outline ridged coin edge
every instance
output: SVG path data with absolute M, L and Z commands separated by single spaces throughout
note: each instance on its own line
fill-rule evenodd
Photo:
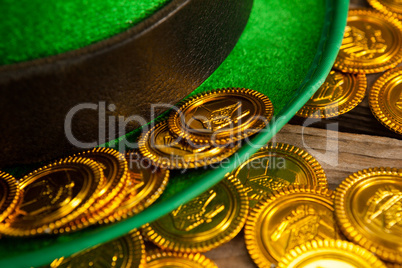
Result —
M 346 101 L 344 104 L 337 106 L 333 104 L 325 107 L 319 108 L 321 107 L 315 107 L 307 105 L 303 106 L 296 114 L 297 116 L 305 118 L 314 118 L 319 119 L 335 117 L 346 113 L 350 111 L 356 107 L 362 101 L 365 96 L 367 87 L 367 79 L 365 74 L 358 73 L 360 74 L 350 74 L 348 75 L 352 75 L 356 75 L 356 80 L 357 86 L 356 84 L 357 89 L 355 94 L 353 94 L 353 98 Z M 344 76 L 348 74 L 342 73 Z M 321 113 L 317 113 L 318 110 Z
M 364 169 L 354 173 L 345 179 L 338 187 L 335 192 L 335 218 L 341 231 L 348 239 L 369 250 L 376 254 L 382 259 L 388 261 L 402 263 L 402 254 L 396 250 L 389 249 L 364 237 L 364 235 L 360 234 L 348 217 L 346 209 L 346 198 L 349 191 L 353 185 L 374 175 L 387 175 L 400 176 L 402 179 L 402 169 L 391 168 L 387 167 L 376 167 L 374 168 Z
M 334 68 L 343 72 L 352 73 L 363 73 L 367 74 L 383 72 L 384 71 L 392 68 L 396 66 L 402 62 L 402 46 L 401 45 L 397 54 L 385 63 L 377 64 L 373 64 L 369 67 L 365 67 L 359 63 L 354 64 L 354 66 L 345 65 L 341 59 L 338 56 L 334 64 Z M 367 9 L 354 9 L 349 11 L 348 17 L 353 16 L 368 16 L 372 15 L 381 18 L 397 28 L 399 35 L 399 42 L 402 44 L 402 23 L 396 18 L 391 16 L 387 16 L 375 10 Z
M 187 259 L 191 261 L 193 261 L 198 264 L 205 268 L 218 268 L 215 263 L 204 255 L 200 253 L 192 253 L 174 252 L 158 250 L 152 250 L 148 252 L 147 253 L 146 262 L 148 263 L 161 258 L 180 258 Z

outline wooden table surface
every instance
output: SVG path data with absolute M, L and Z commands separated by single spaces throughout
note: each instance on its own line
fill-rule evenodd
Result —
M 372 167 L 391 167 L 402 168 L 402 136 L 389 130 L 376 120 L 369 108 L 367 95 L 361 104 L 348 113 L 337 117 L 319 121 L 306 127 L 306 119 L 295 117 L 274 137 L 274 141 L 288 143 L 300 147 L 307 151 L 319 161 L 327 175 L 329 186 L 333 190 L 349 175 L 359 170 Z M 244 232 L 242 231 L 231 241 L 204 254 L 211 259 L 221 268 L 255 268 L 256 266 L 248 255 L 244 241 Z M 349 8 L 370 7 L 365 0 L 352 0 Z M 369 92 L 373 83 L 383 73 L 367 75 L 368 83 L 367 93 Z

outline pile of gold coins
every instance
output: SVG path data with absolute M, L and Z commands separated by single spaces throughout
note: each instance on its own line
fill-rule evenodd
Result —
M 402 245 L 398 238 L 402 233 L 402 169 L 388 168 L 372 168 L 356 172 L 344 180 L 335 192 L 328 189 L 325 175 L 319 163 L 305 151 L 291 145 L 278 143 L 265 146 L 213 188 L 158 220 L 143 227 L 142 232 L 145 238 L 167 252 L 181 252 L 196 253 L 211 250 L 230 240 L 238 233 L 244 224 L 246 246 L 252 259 L 258 267 L 375 267 L 402 267 Z M 402 70 L 396 67 L 402 60 L 402 27 L 398 19 L 373 10 L 351 10 L 342 46 L 334 67 L 324 84 L 298 113 L 299 116 L 322 118 L 337 116 L 353 109 L 363 100 L 367 87 L 366 74 L 376 73 L 392 69 L 377 80 L 370 92 L 369 99 L 370 107 L 374 115 L 384 126 L 397 133 L 401 133 L 402 119 Z M 248 202 L 248 213 L 243 212 Z
M 168 119 L 160 122 L 139 139 L 139 145 L 142 155 L 151 160 L 154 165 L 164 168 L 173 169 L 185 169 L 211 165 L 231 156 L 240 146 L 240 142 L 261 130 L 269 121 L 273 114 L 273 107 L 268 97 L 254 90 L 241 88 L 226 88 L 199 94 L 188 99 L 177 105 L 178 109 L 171 112 Z

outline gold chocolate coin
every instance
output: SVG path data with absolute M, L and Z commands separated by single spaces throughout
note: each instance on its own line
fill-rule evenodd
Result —
M 52 268 L 73 268 L 102 267 L 130 268 L 145 267 L 145 247 L 140 234 L 137 230 L 127 235 L 118 239 L 112 241 L 75 254 L 70 257 L 66 258 L 63 257 L 55 260 L 48 266 Z
M 291 250 L 284 256 L 278 266 L 280 268 L 322 267 L 331 268 L 386 268 L 386 266 L 376 257 L 370 252 L 361 247 L 349 242 L 341 240 L 312 240 L 314 241 L 309 241 Z
M 240 182 L 232 176 L 230 176 L 199 196 L 193 199 L 189 202 L 180 206 L 169 214 L 147 225 L 143 228 L 143 232 L 147 238 L 163 249 L 185 252 L 204 252 L 217 247 L 224 243 L 229 241 L 239 233 L 245 222 L 248 209 L 248 202 L 247 197 Z
M 291 145 L 280 143 L 270 144 L 263 147 L 235 170 L 232 174 L 241 181 L 248 196 L 250 208 L 252 208 L 263 198 L 273 191 L 278 190 L 291 184 L 304 184 L 312 187 L 317 186 L 327 187 L 327 183 L 326 176 L 320 164 L 309 154 L 305 151 L 297 147 Z
M 168 170 L 159 168 L 152 166 L 149 162 L 142 158 L 140 156 L 136 151 L 126 152 L 126 158 L 128 162 L 128 186 L 127 184 L 128 191 L 124 199 L 116 211 L 102 221 L 104 223 L 114 222 L 131 216 L 140 212 L 156 201 L 163 192 L 168 182 L 170 172 Z
M 348 16 L 344 37 L 339 53 L 335 62 L 334 67 L 340 71 L 354 73 L 378 73 L 394 67 L 402 61 L 402 24 L 395 18 L 387 16 L 374 10 L 363 9 L 361 10 L 350 10 Z
M 186 100 L 180 105 L 178 110 L 171 113 L 168 120 L 170 130 L 175 134 L 197 144 L 207 144 L 218 145 L 231 143 L 235 141 L 243 139 L 256 133 L 266 125 L 273 115 L 273 107 L 271 102 L 268 97 L 256 91 L 250 89 L 236 88 L 228 88 L 226 89 L 219 89 L 199 94 Z
M 209 259 L 203 255 L 199 253 L 194 253 L 170 252 L 158 250 L 147 252 L 146 265 L 147 268 L 161 268 L 165 267 L 186 268 L 217 268 L 217 266 Z
M 115 150 L 110 148 L 99 147 L 74 155 L 77 157 L 83 157 L 91 159 L 97 162 L 102 169 L 104 176 L 104 181 L 98 197 L 93 205 L 82 215 L 74 221 L 69 223 L 66 227 L 66 231 L 76 230 L 98 222 L 111 213 L 120 205 L 125 197 L 128 190 L 126 186 L 127 182 L 127 162 L 124 155 Z
M 96 201 L 106 203 L 115 198 L 118 193 L 120 192 L 124 185 L 125 178 L 127 174 L 127 162 L 124 155 L 115 150 L 110 148 L 98 147 L 99 148 L 94 148 L 88 151 L 82 152 L 75 155 L 77 157 L 82 157 L 89 158 L 97 162 L 102 168 L 105 179 L 100 192 L 100 198 Z
M 271 267 L 271 264 L 275 264 L 291 249 L 313 239 L 338 239 L 340 234 L 335 221 L 333 203 L 334 194 L 330 189 L 320 187 L 314 188 L 302 185 L 290 185 L 289 187 L 283 188 L 270 194 L 267 198 L 261 201 L 250 213 L 245 226 L 245 240 L 247 249 L 251 257 L 258 267 Z
M 16 214 L 11 221 L 6 221 L 0 225 L 0 233 L 15 236 L 26 236 L 46 233 L 63 232 L 62 226 L 75 219 L 89 209 L 99 195 L 103 181 L 103 175 L 102 170 L 98 164 L 94 161 L 86 158 L 69 158 L 49 165 L 39 169 L 25 176 L 19 183 L 19 188 L 23 191 L 22 200 L 16 211 Z
M 224 146 L 216 147 L 206 144 L 202 145 L 190 144 L 181 137 L 175 137 L 169 130 L 167 120 L 158 124 L 140 138 L 139 145 L 141 153 L 147 158 L 151 160 L 156 165 L 165 168 L 174 169 L 176 168 L 181 169 L 192 168 L 209 165 L 221 161 L 221 160 L 230 156 L 240 147 L 240 143 L 233 145 L 232 144 Z
M 359 171 L 351 175 L 342 182 L 336 191 L 335 206 L 335 211 L 338 223 L 343 233 L 352 241 L 371 251 L 383 260 L 402 264 L 402 241 L 400 238 L 402 235 L 402 169 L 380 168 L 371 168 L 371 169 Z
M 402 134 L 402 68 L 400 67 L 389 71 L 381 76 L 374 84 L 370 92 L 369 97 L 369 102 L 371 110 L 375 117 L 384 125 L 388 128 L 397 133 Z
M 393 16 L 399 19 L 400 20 L 402 20 L 402 1 L 400 0 L 368 0 L 369 4 L 376 9 L 384 14 L 389 16 Z
M 337 116 L 346 113 L 354 108 L 363 100 L 367 86 L 367 82 L 366 75 L 362 74 L 350 74 L 344 73 L 334 70 L 332 70 L 329 74 L 324 83 L 302 108 L 296 113 L 296 115 L 307 118 L 307 117 L 314 118 L 328 118 Z
M 17 181 L 14 177 L 7 173 L 0 171 L 0 222 L 4 221 L 9 215 L 13 213 L 20 199 L 21 194 L 18 185 Z

